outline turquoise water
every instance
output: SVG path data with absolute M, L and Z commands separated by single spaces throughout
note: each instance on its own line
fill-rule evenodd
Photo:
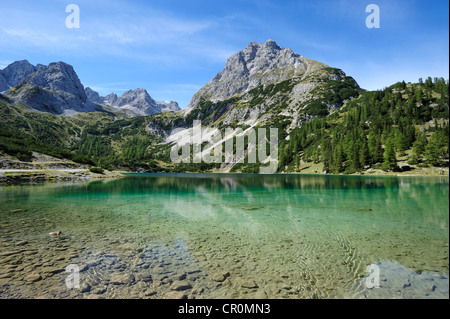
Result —
M 0 187 L 0 298 L 333 298 L 448 298 L 449 186 L 448 178 L 339 176 L 293 175 L 185 174 L 135 174 L 119 180 L 11 186 Z M 80 288 L 69 287 L 66 283 L 69 274 L 65 270 L 68 265 L 78 266 Z M 379 268 L 378 288 L 370 288 L 366 281 L 374 274 L 367 270 L 371 264 Z M 60 236 L 48 235 L 54 231 L 62 231 Z

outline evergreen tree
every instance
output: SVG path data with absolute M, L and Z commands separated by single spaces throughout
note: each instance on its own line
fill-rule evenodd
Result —
M 422 90 L 421 88 L 417 88 L 415 91 L 415 95 L 416 101 L 419 105 L 422 105 L 423 103 L 423 95 Z
M 401 89 L 404 90 L 406 89 L 406 84 L 404 80 L 401 82 Z
M 431 89 L 433 88 L 433 82 L 431 77 L 430 76 L 426 79 L 425 84 L 426 88 Z
M 422 160 L 425 153 L 426 147 L 428 143 L 428 141 L 426 135 L 423 133 L 418 133 L 416 141 L 413 144 L 413 151 L 412 155 L 417 161 L 421 161 Z
M 380 137 L 375 133 L 371 130 L 369 133 L 368 144 L 369 156 L 369 160 L 371 164 L 374 164 L 382 161 L 383 159 L 383 150 L 381 147 Z
M 337 144 L 334 154 L 333 161 L 333 165 L 329 169 L 335 173 L 339 173 L 342 172 L 343 169 L 344 155 L 343 153 L 341 144 Z
M 356 142 L 353 147 L 350 155 L 351 165 L 352 170 L 359 171 L 361 168 L 362 167 L 360 161 L 360 151 L 361 145 L 359 141 L 356 141 Z
M 392 139 L 388 139 L 386 142 L 385 146 L 384 155 L 384 160 L 382 165 L 382 169 L 386 171 L 395 170 L 398 168 L 397 163 L 396 153 Z
M 364 139 L 362 143 L 362 146 L 360 150 L 360 157 L 359 159 L 361 167 L 363 168 L 368 165 L 370 164 L 370 154 L 367 139 Z
M 435 133 L 431 137 L 425 149 L 425 154 L 429 163 L 436 166 L 441 164 L 439 163 L 444 160 L 448 160 L 449 156 L 449 142 L 448 127 L 448 123 L 446 127 L 437 129 Z
M 402 154 L 409 148 L 408 141 L 405 136 L 401 131 L 397 131 L 395 135 L 395 146 L 398 151 Z

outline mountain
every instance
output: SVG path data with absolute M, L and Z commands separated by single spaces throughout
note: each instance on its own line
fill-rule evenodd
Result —
M 279 129 L 279 165 L 278 172 L 351 174 L 355 173 L 380 174 L 434 175 L 444 170 L 448 173 L 449 153 L 449 83 L 441 79 L 430 80 L 423 83 L 397 83 L 380 91 L 362 91 L 360 95 L 347 101 L 331 115 L 317 116 L 290 131 Z M 188 126 L 181 112 L 169 112 L 129 118 L 119 118 L 113 114 L 104 112 L 78 113 L 71 117 L 33 111 L 23 105 L 11 103 L 9 99 L 0 94 L 0 160 L 3 153 L 25 159 L 36 152 L 111 169 L 157 172 L 233 172 L 258 173 L 260 163 L 251 164 L 246 160 L 224 170 L 220 164 L 192 163 L 175 164 L 171 160 L 171 144 L 163 143 L 164 134 L 175 128 Z
M 435 168 L 447 169 L 449 161 L 448 145 L 449 135 L 449 83 L 441 78 L 430 78 L 414 83 L 398 82 L 380 91 L 366 91 L 361 89 L 354 79 L 341 70 L 304 57 L 269 40 L 265 44 L 254 42 L 228 59 L 223 70 L 194 95 L 187 110 L 175 112 L 160 112 L 169 109 L 178 109 L 177 103 L 156 102 L 145 89 L 129 90 L 119 97 L 113 92 L 104 98 L 91 89 L 83 87 L 70 67 L 63 64 L 42 66 L 0 97 L 0 153 L 26 159 L 36 152 L 112 169 L 140 171 L 189 172 L 235 172 L 258 173 L 262 163 L 248 163 L 249 150 L 260 147 L 247 142 L 244 163 L 174 163 L 171 159 L 172 144 L 168 135 L 175 129 L 181 128 L 178 137 L 186 137 L 196 119 L 201 120 L 206 133 L 202 135 L 202 142 L 207 142 L 216 127 L 222 135 L 226 128 L 278 128 L 278 172 L 353 174 L 382 174 L 395 172 L 410 174 L 435 174 Z M 109 112 L 78 112 L 65 116 L 51 110 L 36 112 L 31 106 L 38 101 L 56 106 L 65 95 L 77 102 L 76 98 L 104 109 Z M 161 113 L 146 115 L 157 111 Z
M 26 60 L 17 61 L 12 63 L 2 70 L 0 72 L 0 92 L 5 91 L 17 85 L 29 75 L 35 72 L 38 68 L 36 65 L 36 67 L 31 64 Z
M 102 103 L 110 106 L 114 105 L 117 101 L 118 100 L 118 96 L 114 93 L 109 93 L 105 98 L 104 96 L 103 101 Z
M 3 75 L 1 69 L 0 71 L 0 92 L 3 92 L 10 88 L 9 87 L 6 80 Z
M 227 61 L 224 69 L 194 95 L 189 105 L 184 111 L 188 123 L 195 119 L 199 119 L 208 124 L 221 126 L 226 125 L 236 125 L 273 124 L 275 118 L 287 120 L 290 130 L 315 116 L 324 116 L 342 105 L 344 101 L 359 95 L 360 88 L 354 79 L 346 75 L 342 70 L 330 67 L 322 63 L 306 58 L 288 49 L 278 46 L 273 40 L 269 40 L 264 43 L 252 42 L 243 50 L 232 55 Z
M 40 66 L 34 73 L 31 68 L 27 69 L 31 73 L 27 76 L 17 85 L 6 92 L 5 95 L 12 99 L 16 103 L 21 102 L 36 110 L 49 113 L 70 115 L 79 112 L 89 112 L 101 110 L 100 107 L 88 101 L 84 88 L 72 66 L 63 62 L 50 63 L 48 66 Z
M 131 116 L 143 116 L 155 114 L 163 112 L 179 111 L 180 109 L 177 102 L 172 101 L 170 102 L 163 102 L 155 101 L 148 93 L 145 89 L 140 88 L 126 91 L 123 95 L 119 97 L 113 93 L 110 94 L 105 97 L 101 97 L 98 93 L 87 87 L 85 90 L 89 100 L 94 103 L 102 104 L 108 106 L 113 111 L 120 112 L 124 111 Z
M 93 90 L 89 87 L 85 87 L 85 92 L 87 99 L 93 103 L 96 103 L 101 104 L 104 102 L 104 98 L 99 95 L 99 93 Z
M 316 69 L 325 66 L 318 63 L 314 63 L 288 49 L 281 48 L 272 40 L 268 40 L 263 44 L 256 42 L 250 42 L 245 49 L 234 54 L 227 60 L 224 70 L 219 73 L 195 95 L 189 106 L 193 107 L 200 98 L 208 99 L 214 102 L 227 99 L 238 94 L 244 93 L 261 85 L 280 82 L 291 78 L 300 77 L 306 74 L 306 70 L 310 73 Z
M 35 110 L 61 115 L 73 115 L 79 112 L 110 111 L 115 111 L 126 116 L 143 116 L 162 112 L 179 111 L 180 109 L 176 102 L 159 102 L 152 99 L 145 89 L 128 90 L 119 98 L 114 93 L 102 98 L 98 93 L 88 87 L 84 87 L 72 66 L 63 62 L 51 63 L 47 66 L 39 64 L 34 66 L 26 60 L 13 62 L 0 72 L 0 90 L 15 103 L 23 103 Z
M 157 101 L 157 106 L 158 104 L 161 109 L 161 112 L 176 112 L 181 110 L 181 109 L 176 101 L 164 102 L 166 101 Z

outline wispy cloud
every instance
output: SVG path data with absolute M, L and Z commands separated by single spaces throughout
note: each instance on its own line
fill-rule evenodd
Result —
M 136 12 L 136 8 L 125 5 L 119 6 L 116 2 L 115 11 L 107 12 L 101 15 L 89 15 L 89 5 L 80 6 L 81 18 L 81 29 L 67 29 L 64 23 L 67 13 L 42 10 L 35 13 L 12 10 L 0 13 L 0 44 L 7 46 L 33 47 L 56 53 L 67 52 L 75 52 L 79 55 L 91 55 L 103 56 L 108 55 L 130 57 L 130 55 L 137 57 L 145 57 L 162 62 L 167 59 L 160 59 L 161 56 L 170 56 L 171 51 L 166 48 L 176 48 L 180 50 L 184 50 L 184 54 L 195 54 L 196 57 L 200 57 L 204 54 L 206 58 L 210 58 L 212 54 L 216 55 L 220 48 L 211 53 L 207 50 L 199 50 L 198 47 L 204 39 L 202 33 L 218 27 L 217 21 L 213 19 L 193 20 L 177 17 L 170 13 L 151 10 Z M 120 9 L 120 16 L 116 13 Z M 105 6 L 105 11 L 110 7 Z
M 206 83 L 223 68 L 227 58 L 253 41 L 263 42 L 270 38 L 279 44 L 307 57 L 334 66 L 343 68 L 347 74 L 354 76 L 364 84 L 390 82 L 390 77 L 400 79 L 430 70 L 436 70 L 437 76 L 448 74 L 448 13 L 448 4 L 436 1 L 425 2 L 400 0 L 396 1 L 380 0 L 373 2 L 379 5 L 381 12 L 381 30 L 368 30 L 365 25 L 367 0 L 323 0 L 319 1 L 295 0 L 230 0 L 226 2 L 196 0 L 188 3 L 182 0 L 161 1 L 89 0 L 76 0 L 81 12 L 81 29 L 67 29 L 65 25 L 67 0 L 20 1 L 2 1 L 0 13 L 0 68 L 15 60 L 25 58 L 34 63 L 43 63 L 62 60 L 74 65 L 83 83 L 92 85 L 101 93 L 122 92 L 126 89 L 144 86 L 157 97 L 167 98 L 179 94 L 184 101 L 188 101 L 198 88 Z M 377 65 L 372 67 L 366 60 Z M 172 83 L 182 83 L 178 87 Z

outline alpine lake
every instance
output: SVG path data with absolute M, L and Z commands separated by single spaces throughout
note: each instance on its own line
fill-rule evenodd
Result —
M 150 298 L 229 299 L 376 298 L 449 298 L 449 177 L 395 177 L 304 175 L 187 174 L 130 174 L 123 178 L 112 180 L 65 182 L 0 186 L 0 299 Z M 61 231 L 58 236 L 49 233 Z

